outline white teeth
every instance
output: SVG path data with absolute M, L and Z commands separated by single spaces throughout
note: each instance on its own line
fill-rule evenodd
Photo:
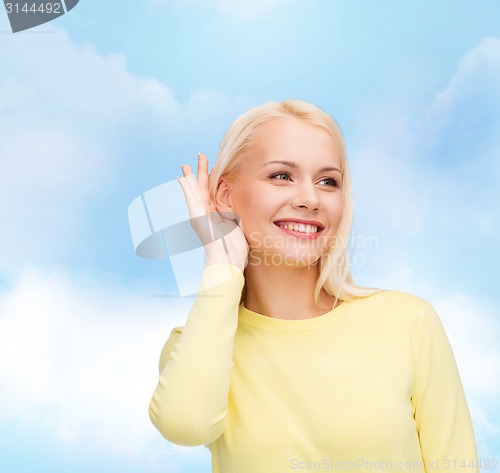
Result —
M 288 223 L 290 224 L 280 224 L 279 226 L 282 228 L 299 232 L 304 233 L 316 233 L 317 231 L 317 227 L 318 226 L 314 225 L 294 224 Z

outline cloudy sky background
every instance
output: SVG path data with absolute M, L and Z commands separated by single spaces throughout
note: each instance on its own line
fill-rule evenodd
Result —
M 11 34 L 6 13 L 0 9 L 0 470 L 19 473 L 102 472 L 210 472 L 210 456 L 206 448 L 182 448 L 165 442 L 149 422 L 147 407 L 156 382 L 158 354 L 172 327 L 183 323 L 193 299 L 151 297 L 177 291 L 169 261 L 146 261 L 134 255 L 127 219 L 127 206 L 138 194 L 178 176 L 183 162 L 195 165 L 198 151 L 204 151 L 212 165 L 220 138 L 231 121 L 249 107 L 271 100 L 302 98 L 322 106 L 340 122 L 346 138 L 353 177 L 355 208 L 352 261 L 356 279 L 364 284 L 408 291 L 430 300 L 439 313 L 454 348 L 473 419 L 481 460 L 500 459 L 500 379 L 499 316 L 500 210 L 500 3 L 492 0 L 430 2 L 292 0 L 163 0 L 82 0 L 75 9 L 55 21 L 23 33 Z

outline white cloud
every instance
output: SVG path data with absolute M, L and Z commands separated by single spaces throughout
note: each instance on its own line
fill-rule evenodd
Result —
M 446 143 L 451 149 L 452 154 L 447 161 L 467 178 L 482 178 L 487 192 L 494 191 L 498 196 L 498 183 L 500 183 L 500 162 L 498 158 L 498 150 L 500 146 L 500 38 L 489 37 L 484 39 L 461 59 L 456 72 L 443 90 L 436 94 L 435 100 L 429 108 L 424 118 L 433 128 L 435 146 L 440 150 Z M 500 226 L 496 225 L 496 231 L 500 234 Z M 489 225 L 486 231 L 491 231 L 491 225 Z M 478 191 L 484 193 L 484 187 Z
M 28 436 L 37 434 L 65 446 L 78 445 L 79 449 L 119 455 L 149 457 L 153 462 L 156 455 L 170 453 L 183 453 L 185 449 L 168 444 L 154 428 L 150 422 L 147 410 L 150 398 L 157 382 L 159 353 L 172 328 L 177 325 L 183 325 L 192 301 L 148 297 L 151 293 L 145 286 L 133 292 L 119 286 L 98 284 L 85 276 L 71 276 L 59 273 L 47 274 L 31 268 L 12 284 L 12 288 L 0 294 L 0 395 L 0 424 L 15 421 L 18 428 Z
M 0 265 L 1 271 L 42 254 L 54 254 L 71 250 L 79 231 L 86 225 L 84 208 L 96 201 L 98 197 L 114 179 L 114 174 L 121 164 L 117 149 L 128 125 L 150 116 L 171 127 L 179 107 L 169 89 L 155 80 L 137 77 L 128 72 L 124 57 L 116 55 L 100 56 L 91 45 L 75 46 L 64 32 L 59 31 L 51 34 L 33 34 L 5 35 L 0 44 L 0 98 L 2 105 L 0 116 L 2 139 L 0 143 L 0 159 L 2 166 L 0 177 L 0 199 L 10 204 L 0 206 L 0 246 L 6 250 Z
M 0 295 L 0 386 L 0 424 L 14 421 L 25 433 L 42 434 L 64 446 L 78 445 L 78 449 L 145 459 L 153 464 L 167 453 L 207 454 L 202 448 L 193 450 L 167 444 L 149 421 L 147 407 L 157 379 L 157 363 L 160 350 L 172 327 L 184 323 L 192 301 L 168 300 L 146 297 L 153 292 L 144 286 L 132 292 L 116 285 L 97 283 L 85 276 L 71 276 L 59 273 L 47 274 L 32 268 Z M 434 305 L 450 338 L 465 387 L 479 441 L 484 437 L 498 436 L 500 419 L 487 409 L 500 397 L 500 351 L 496 342 L 499 327 L 495 317 L 496 308 L 465 293 L 441 299 Z M 484 454 L 487 447 L 480 445 Z
M 27 34 L 5 35 L 0 44 L 0 103 L 0 127 L 2 134 L 0 145 L 0 200 L 9 204 L 0 206 L 0 247 L 5 250 L 0 261 L 0 273 L 16 272 L 25 262 L 36 261 L 40 264 L 55 258 L 58 262 L 72 258 L 84 231 L 97 225 L 91 213 L 105 199 L 107 203 L 113 200 L 113 192 L 126 192 L 122 180 L 137 179 L 144 165 L 151 167 L 153 162 L 161 162 L 162 156 L 144 156 L 137 152 L 143 141 L 159 149 L 166 143 L 170 146 L 168 151 L 173 154 L 169 138 L 184 136 L 189 144 L 194 133 L 198 138 L 215 124 L 227 120 L 246 102 L 243 97 L 230 98 L 216 91 L 206 90 L 192 91 L 186 103 L 180 103 L 167 86 L 156 79 L 136 76 L 129 71 L 124 55 L 100 55 L 91 44 L 75 45 L 65 32 L 57 30 L 49 34 Z M 124 212 L 128 203 L 120 201 Z
M 500 330 L 500 324 L 495 315 L 498 311 L 494 304 L 482 300 L 478 300 L 467 294 L 457 294 L 445 298 L 435 303 L 435 307 L 441 318 L 450 338 L 450 342 L 454 347 L 455 354 L 462 374 L 467 381 L 467 389 L 473 394 L 490 396 L 496 399 L 500 398 L 500 348 L 497 341 Z
M 500 235 L 500 209 L 497 204 L 500 199 L 500 161 L 497 156 L 500 145 L 500 38 L 486 38 L 464 55 L 448 84 L 432 99 L 430 105 L 414 112 L 389 106 L 385 110 L 367 108 L 359 113 L 363 118 L 358 139 L 350 148 L 353 171 L 356 220 L 379 236 L 380 246 L 367 254 L 379 279 L 373 279 L 376 285 L 380 281 L 407 290 L 418 287 L 423 277 L 431 279 L 425 283 L 430 289 L 437 281 L 432 281 L 430 250 L 436 252 L 436 260 L 455 267 L 459 261 L 482 257 L 488 267 L 476 279 L 494 277 L 496 261 L 500 256 L 494 239 Z M 409 254 L 422 254 L 422 268 L 416 258 L 411 263 Z M 484 248 L 483 253 L 478 255 L 477 247 Z
M 455 73 L 444 90 L 437 94 L 432 108 L 434 113 L 446 114 L 450 118 L 454 118 L 454 125 L 461 124 L 475 125 L 469 122 L 471 118 L 475 119 L 487 113 L 494 112 L 496 121 L 498 121 L 498 108 L 500 104 L 500 39 L 493 37 L 483 39 L 478 45 L 470 50 L 461 60 Z M 466 107 L 468 112 L 464 117 L 464 114 L 456 113 Z
M 492 449 L 492 445 L 497 445 L 500 440 L 500 412 L 495 408 L 500 398 L 500 348 L 498 344 L 498 337 L 500 333 L 500 322 L 497 317 L 498 311 L 498 303 L 485 301 L 466 294 L 457 294 L 443 298 L 434 305 L 441 319 L 449 337 L 461 375 L 476 433 L 478 448 L 483 458 L 495 453 Z

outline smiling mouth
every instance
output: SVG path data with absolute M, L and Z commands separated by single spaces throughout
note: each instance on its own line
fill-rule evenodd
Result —
M 322 227 L 315 225 L 298 223 L 276 222 L 272 222 L 277 226 L 286 230 L 293 231 L 305 234 L 316 234 L 320 233 L 323 229 Z

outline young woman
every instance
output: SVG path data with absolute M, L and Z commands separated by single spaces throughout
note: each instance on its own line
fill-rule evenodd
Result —
M 173 330 L 161 354 L 159 382 L 150 404 L 151 420 L 165 438 L 178 445 L 207 445 L 212 453 L 213 473 L 278 473 L 296 470 L 345 470 L 368 471 L 376 469 L 419 472 L 430 471 L 478 471 L 473 428 L 453 353 L 437 314 L 429 303 L 414 295 L 398 291 L 362 288 L 354 283 L 350 273 L 347 248 L 351 222 L 351 185 L 343 139 L 336 123 L 326 112 L 305 101 L 292 100 L 279 103 L 266 103 L 247 112 L 234 122 L 221 142 L 215 166 L 209 176 L 207 157 L 199 155 L 197 180 L 188 164 L 182 166 L 184 177 L 179 178 L 193 224 L 206 248 L 206 263 L 199 292 L 184 327 Z M 204 232 L 200 217 L 210 222 Z

